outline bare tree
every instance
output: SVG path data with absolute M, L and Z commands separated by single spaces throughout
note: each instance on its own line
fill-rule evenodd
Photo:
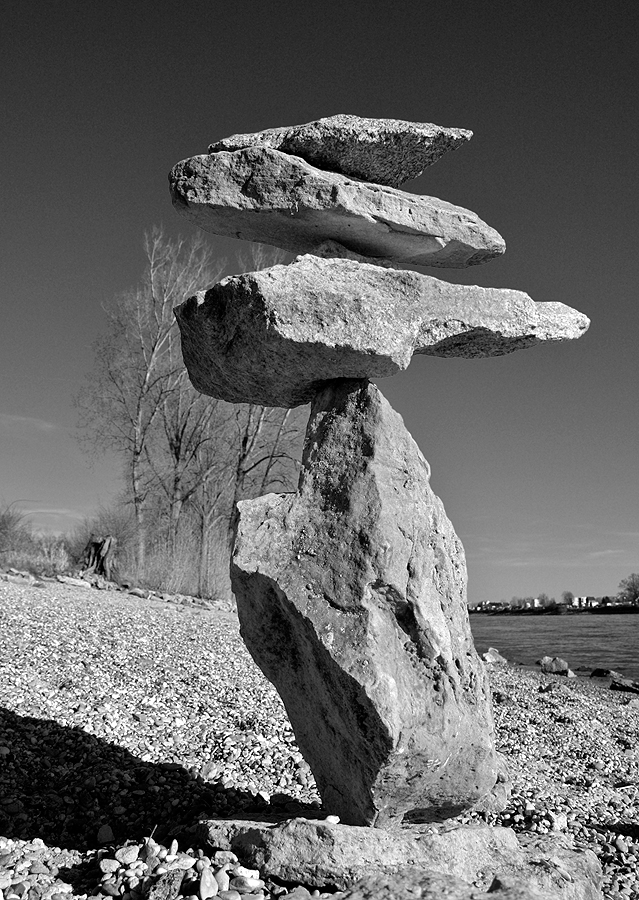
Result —
M 218 585 L 219 569 L 225 570 L 226 552 L 226 542 L 223 537 L 223 554 L 213 554 L 213 545 L 219 545 L 220 539 L 219 530 L 224 536 L 227 531 L 226 526 L 219 527 L 230 518 L 230 506 L 228 500 L 229 485 L 225 465 L 225 454 L 214 445 L 210 443 L 201 447 L 199 453 L 199 464 L 205 475 L 189 502 L 189 506 L 196 519 L 199 548 L 197 572 L 197 590 L 199 596 L 209 596 L 214 589 L 224 590 L 227 586 L 223 583 Z M 219 555 L 224 556 L 224 561 L 217 566 Z
M 228 562 L 237 523 L 237 504 L 239 500 L 273 491 L 291 491 L 296 488 L 303 440 L 308 413 L 308 407 L 293 410 L 249 405 L 221 404 L 217 412 L 220 421 L 215 433 L 215 439 L 202 444 L 199 451 L 198 464 L 205 477 L 199 480 L 197 490 L 189 501 L 198 518 L 200 539 L 199 592 L 205 594 L 212 568 L 216 573 L 216 579 L 228 587 Z M 218 552 L 215 560 L 211 559 L 214 542 Z M 220 419 L 225 407 L 230 416 Z
M 220 460 L 219 432 L 224 429 L 225 421 L 231 417 L 227 404 L 196 393 L 188 380 L 186 372 L 183 368 L 174 372 L 168 381 L 169 385 L 160 407 L 159 419 L 163 440 L 151 444 L 148 449 L 147 458 L 156 480 L 158 487 L 165 497 L 168 511 L 167 548 L 171 554 L 175 547 L 182 513 L 185 507 L 201 486 L 218 473 Z M 215 448 L 215 453 L 204 451 Z
M 619 583 L 619 598 L 628 603 L 639 603 L 639 574 L 633 573 Z
M 149 494 L 157 490 L 161 482 L 159 470 L 151 461 L 157 458 L 153 445 L 156 440 L 168 404 L 177 403 L 177 386 L 184 380 L 182 363 L 177 350 L 177 338 L 173 307 L 187 296 L 218 278 L 224 264 L 216 263 L 201 237 L 197 236 L 189 241 L 166 239 L 159 229 L 145 236 L 144 246 L 147 262 L 140 286 L 115 297 L 105 308 L 109 329 L 95 344 L 95 366 L 84 388 L 77 397 L 80 414 L 80 431 L 84 441 L 94 449 L 113 449 L 123 456 L 126 483 L 134 509 L 136 528 L 136 559 L 138 571 L 143 573 L 147 538 L 146 503 Z
M 171 241 L 155 230 L 144 239 L 147 264 L 140 286 L 118 297 L 105 307 L 109 330 L 96 344 L 96 364 L 77 401 L 81 411 L 80 426 L 83 441 L 93 449 L 111 448 L 122 455 L 126 488 L 134 513 L 136 542 L 135 551 L 137 578 L 144 578 L 158 552 L 163 555 L 162 566 L 167 572 L 174 564 L 181 530 L 188 536 L 195 525 L 199 546 L 197 583 L 200 594 L 208 590 L 214 525 L 219 526 L 216 537 L 226 570 L 237 500 L 273 489 L 293 489 L 296 479 L 306 412 L 242 405 L 235 406 L 200 394 L 191 386 L 183 363 L 173 306 L 221 278 L 225 263 L 215 261 L 201 238 Z M 239 262 L 240 267 L 260 268 L 284 260 L 285 253 L 256 245 Z
M 233 455 L 235 467 L 231 477 L 233 485 L 232 515 L 229 520 L 229 539 L 233 537 L 236 525 L 237 502 L 250 496 L 258 496 L 270 490 L 277 489 L 283 491 L 294 489 L 298 471 L 301 448 L 307 416 L 307 408 L 294 410 L 248 405 L 238 405 L 236 413 L 237 444 Z

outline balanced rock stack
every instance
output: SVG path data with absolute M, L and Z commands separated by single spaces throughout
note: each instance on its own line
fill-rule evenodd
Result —
M 400 419 L 371 380 L 405 369 L 414 354 L 471 357 L 500 355 L 541 342 L 578 338 L 589 326 L 586 317 L 560 303 L 535 303 L 523 292 L 456 285 L 393 266 L 402 264 L 460 268 L 489 261 L 505 252 L 504 239 L 473 213 L 440 200 L 403 192 L 397 187 L 470 138 L 470 131 L 342 115 L 295 127 L 234 136 L 212 145 L 208 153 L 178 163 L 169 176 L 176 209 L 205 230 L 306 253 L 291 264 L 231 277 L 188 300 L 177 310 L 186 365 L 195 388 L 222 400 L 288 407 L 311 403 L 298 491 L 241 502 L 231 577 L 244 640 L 256 662 L 281 694 L 299 745 L 314 774 L 326 811 L 353 825 L 440 821 L 472 806 L 497 807 L 507 798 L 507 775 L 495 749 L 489 688 L 471 638 L 466 605 L 466 570 L 463 548 L 429 482 L 430 468 Z

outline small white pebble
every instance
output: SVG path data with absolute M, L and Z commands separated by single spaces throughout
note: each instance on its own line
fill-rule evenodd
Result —
M 230 890 L 236 890 L 243 894 L 251 893 L 264 887 L 264 883 L 261 879 L 242 876 L 237 876 L 230 880 Z
M 230 871 L 236 876 L 241 877 L 252 879 L 259 879 L 259 870 L 248 869 L 240 864 L 236 864 L 238 865 L 233 866 Z
M 214 873 L 214 877 L 218 885 L 219 892 L 228 891 L 230 882 L 230 877 L 228 872 L 224 867 Z
M 203 869 L 200 879 L 199 894 L 200 900 L 209 900 L 217 895 L 219 891 L 219 885 L 210 868 Z

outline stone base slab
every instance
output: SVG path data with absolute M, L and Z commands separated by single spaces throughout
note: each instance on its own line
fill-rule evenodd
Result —
M 517 835 L 512 829 L 482 825 L 460 826 L 403 826 L 389 830 L 344 825 L 332 822 L 296 818 L 276 823 L 255 820 L 225 819 L 202 821 L 199 826 L 199 835 L 212 849 L 233 850 L 245 865 L 259 869 L 262 877 L 269 877 L 286 884 L 303 884 L 313 890 L 347 890 L 349 900 L 363 900 L 367 897 L 424 897 L 429 895 L 416 890 L 421 881 L 448 885 L 458 892 L 449 894 L 457 900 L 481 897 L 487 891 L 498 898 L 561 898 L 565 900 L 600 900 L 601 867 L 593 851 L 573 849 L 571 838 L 563 834 L 539 835 Z M 393 892 L 399 880 L 404 882 L 406 890 L 402 893 Z

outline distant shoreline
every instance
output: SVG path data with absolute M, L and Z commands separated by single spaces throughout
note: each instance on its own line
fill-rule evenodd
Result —
M 496 609 L 486 610 L 469 607 L 469 613 L 476 615 L 499 616 L 521 616 L 594 615 L 639 614 L 639 606 L 631 604 L 617 604 L 584 609 L 559 607 L 547 608 L 507 609 Z

